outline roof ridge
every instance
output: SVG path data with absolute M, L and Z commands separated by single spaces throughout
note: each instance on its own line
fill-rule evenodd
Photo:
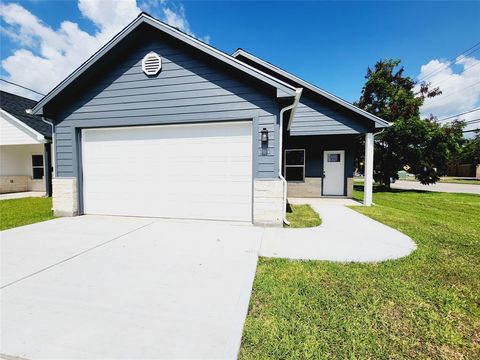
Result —
M 27 97 L 12 93 L 4 90 L 0 90 L 0 93 L 2 93 L 17 97 L 27 100 L 37 103 L 39 101 L 29 98 L 27 98 Z

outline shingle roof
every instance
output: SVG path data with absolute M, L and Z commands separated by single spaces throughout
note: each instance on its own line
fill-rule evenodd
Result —
M 36 131 L 46 137 L 51 139 L 51 126 L 42 121 L 40 117 L 32 115 L 26 113 L 26 109 L 31 109 L 36 105 L 37 101 L 16 95 L 4 91 L 0 91 L 0 108 L 13 116 L 17 119 Z

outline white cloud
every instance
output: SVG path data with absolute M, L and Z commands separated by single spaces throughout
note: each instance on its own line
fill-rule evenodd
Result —
M 161 13 L 161 18 L 168 24 L 190 35 L 198 38 L 203 41 L 208 43 L 210 40 L 210 36 L 199 37 L 194 34 L 187 19 L 184 6 L 180 3 L 176 3 L 166 0 L 145 0 L 141 5 L 142 9 L 150 13 Z
M 134 18 L 141 10 L 137 5 L 135 0 L 130 0 L 128 1 L 124 0 L 120 1 L 116 0 L 79 0 L 78 6 L 83 16 L 95 23 L 100 30 L 100 32 L 109 32 L 122 29 L 127 24 L 134 19 Z
M 424 104 L 421 109 L 422 116 L 427 117 L 431 114 L 440 119 L 471 110 L 480 106 L 480 60 L 473 57 L 458 57 L 454 64 L 447 61 L 433 60 L 422 66 L 419 76 L 417 78 L 421 80 L 425 77 L 425 81 L 430 82 L 433 88 L 438 86 L 443 93 L 435 98 L 426 99 Z M 480 118 L 480 111 L 462 115 L 462 119 L 467 120 Z M 459 67 L 459 71 L 454 71 Z
M 181 12 L 179 13 L 175 13 L 172 9 L 168 8 L 164 8 L 163 11 L 164 14 L 167 22 L 168 23 L 174 27 L 175 27 L 182 31 L 187 33 L 191 33 L 190 26 L 188 22 L 185 18 L 184 15 L 184 11 L 183 6 L 180 8 Z
M 7 25 L 1 30 L 2 36 L 8 36 L 18 47 L 14 53 L 1 61 L 2 68 L 9 75 L 4 77 L 11 82 L 20 84 L 43 93 L 47 93 L 108 41 L 125 26 L 134 19 L 142 9 L 185 32 L 195 37 L 185 16 L 185 10 L 183 6 L 166 0 L 147 0 L 138 4 L 136 0 L 78 0 L 78 7 L 83 16 L 94 23 L 97 30 L 93 35 L 81 29 L 77 23 L 67 20 L 63 21 L 58 29 L 53 28 L 17 3 L 0 4 L 0 16 Z M 4 90 L 32 98 L 38 99 L 38 96 L 26 90 L 0 82 L 0 87 Z

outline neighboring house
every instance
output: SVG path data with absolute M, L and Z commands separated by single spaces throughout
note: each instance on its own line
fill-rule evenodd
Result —
M 352 191 L 353 151 L 356 136 L 363 134 L 366 140 L 366 205 L 370 204 L 373 172 L 373 134 L 388 123 L 241 50 L 230 56 L 143 13 L 32 108 L 33 114 L 41 115 L 54 124 L 55 170 L 53 185 L 54 211 L 56 215 L 97 214 L 246 221 L 258 224 L 281 224 L 284 216 L 287 186 L 282 174 L 287 177 L 289 196 L 350 196 Z
M 31 191 L 44 192 L 51 196 L 51 171 L 46 170 L 51 168 L 51 126 L 42 121 L 40 117 L 27 114 L 26 109 L 32 108 L 37 102 L 33 100 L 2 91 L 0 91 L 0 193 L 5 193 Z

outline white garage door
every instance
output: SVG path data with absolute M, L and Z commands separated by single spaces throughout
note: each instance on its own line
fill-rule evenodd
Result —
M 245 122 L 228 123 L 117 128 L 99 129 L 86 129 L 82 131 L 82 153 L 84 213 L 93 214 L 203 219 L 252 221 L 252 136 L 251 123 Z

